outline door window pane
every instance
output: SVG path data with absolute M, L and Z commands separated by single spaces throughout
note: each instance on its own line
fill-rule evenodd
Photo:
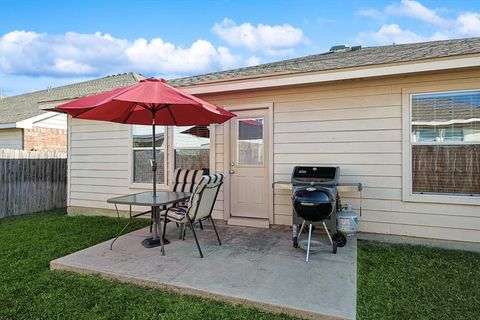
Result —
M 237 119 L 237 161 L 238 165 L 255 166 L 262 166 L 264 161 L 264 117 L 259 117 L 257 118 L 253 118 Z

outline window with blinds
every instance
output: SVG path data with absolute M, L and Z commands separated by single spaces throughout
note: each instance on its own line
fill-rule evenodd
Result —
M 480 91 L 471 91 L 412 95 L 411 106 L 412 191 L 416 194 L 438 194 L 480 196 Z

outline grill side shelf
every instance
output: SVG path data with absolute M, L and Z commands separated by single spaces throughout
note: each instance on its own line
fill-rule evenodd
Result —
M 363 187 L 361 183 L 340 183 L 336 185 L 338 192 L 357 192 L 362 191 Z M 272 186 L 274 189 L 283 190 L 292 190 L 292 185 L 290 181 L 275 181 Z

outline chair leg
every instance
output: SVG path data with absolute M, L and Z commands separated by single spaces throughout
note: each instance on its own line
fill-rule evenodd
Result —
M 210 217 L 210 220 L 214 229 L 219 245 L 221 245 L 221 243 L 218 232 L 217 231 L 214 221 L 212 217 Z
M 189 220 L 189 225 L 192 231 L 197 247 L 198 250 L 200 254 L 200 257 L 203 258 L 203 254 L 200 247 L 196 234 L 196 232 L 195 232 L 193 224 L 191 220 Z
M 201 220 L 198 220 L 199 224 L 201 230 L 203 230 L 203 226 Z
M 310 261 L 309 260 L 309 256 L 311 240 L 312 226 L 312 224 L 309 224 L 309 228 L 308 239 L 307 245 L 306 262 Z
M 165 238 L 166 229 L 167 221 L 168 221 L 166 215 L 165 215 L 163 227 L 162 237 Z M 158 218 L 161 219 L 161 217 Z
M 182 240 L 184 239 L 184 231 L 185 225 L 184 223 L 180 225 L 179 235 L 179 239 Z M 177 224 L 178 226 L 178 223 Z

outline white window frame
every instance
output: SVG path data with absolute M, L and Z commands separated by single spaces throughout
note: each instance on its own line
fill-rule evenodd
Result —
M 165 126 L 166 144 L 164 155 L 164 169 L 165 175 L 164 179 L 165 183 L 161 184 L 157 184 L 157 191 L 165 191 L 170 190 L 171 185 L 173 184 L 174 169 L 174 156 L 173 133 L 173 127 L 169 126 Z M 129 149 L 128 164 L 129 186 L 130 189 L 139 189 L 152 190 L 152 183 L 139 183 L 133 181 L 133 175 L 134 171 L 133 168 L 134 164 L 133 157 L 133 146 L 132 125 L 129 125 Z M 210 147 L 209 168 L 211 172 L 215 172 L 215 146 L 216 142 L 215 135 L 215 125 L 209 125 L 210 133 Z
M 134 181 L 134 167 L 133 169 L 134 163 L 133 156 L 134 156 L 132 128 L 133 125 L 129 125 L 129 130 L 129 181 L 130 181 L 129 186 L 130 188 L 147 189 L 152 189 L 152 183 L 143 183 Z M 167 190 L 168 188 L 168 142 L 170 134 L 169 133 L 168 127 L 164 127 L 165 136 L 166 144 L 164 150 L 164 183 L 157 183 L 158 190 Z M 147 147 L 143 148 L 137 148 L 134 150 L 148 150 L 152 151 L 152 147 Z
M 429 86 L 422 87 L 402 88 L 402 165 L 402 200 L 412 202 L 442 203 L 449 204 L 480 205 L 480 196 L 441 194 L 421 194 L 413 193 L 412 164 L 411 166 L 412 156 L 411 128 L 412 112 L 412 96 L 422 94 L 432 94 L 453 93 L 479 91 L 480 87 L 474 83 L 463 83 L 465 84 Z M 429 143 L 419 143 L 424 145 Z

